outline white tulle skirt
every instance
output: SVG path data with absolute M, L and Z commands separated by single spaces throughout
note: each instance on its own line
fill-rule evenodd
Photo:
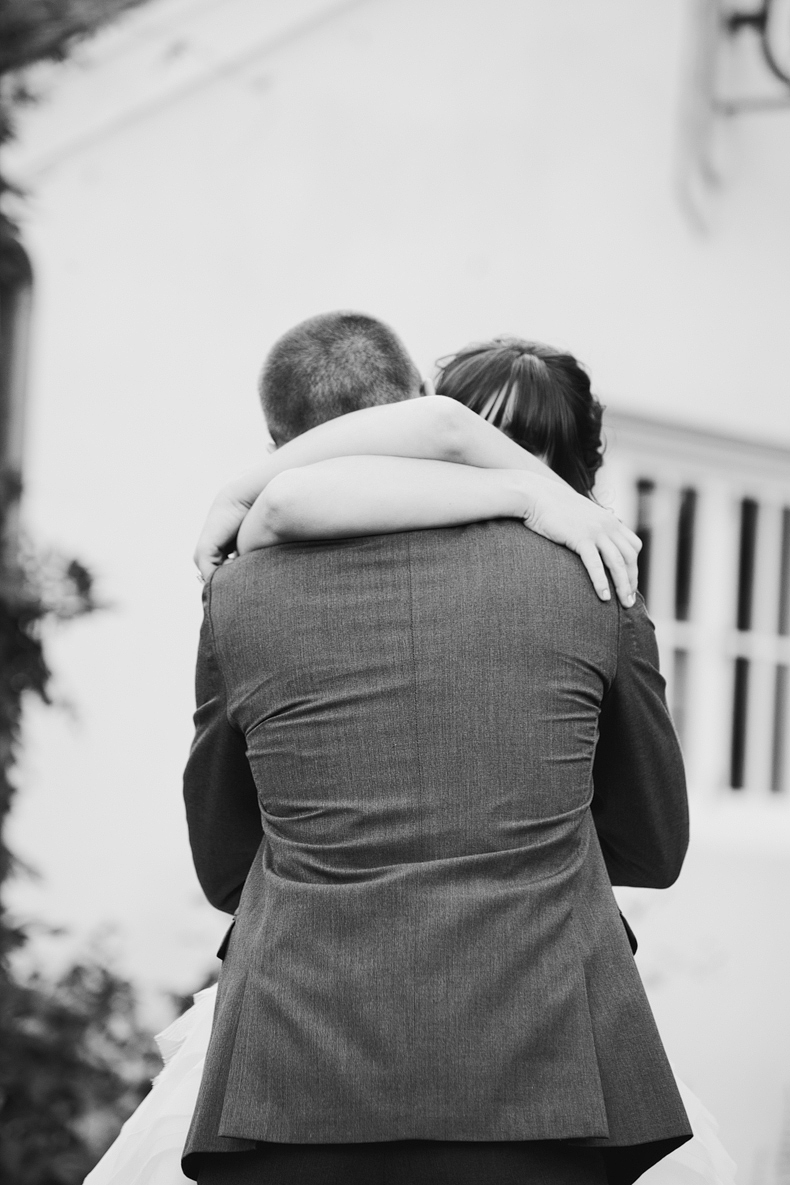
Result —
M 155 1038 L 166 1065 L 155 1080 L 151 1091 L 123 1127 L 117 1139 L 85 1180 L 85 1185 L 185 1185 L 188 1181 L 181 1171 L 180 1158 L 196 1100 L 211 1029 L 217 987 L 210 987 L 196 994 L 192 1007 Z M 678 1078 L 678 1085 L 695 1134 L 693 1139 L 661 1161 L 639 1179 L 646 1185 L 734 1185 L 735 1165 L 718 1138 L 716 1121 L 687 1087 Z

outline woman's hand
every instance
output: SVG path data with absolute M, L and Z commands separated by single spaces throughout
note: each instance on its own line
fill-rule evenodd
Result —
M 436 461 L 405 458 L 356 456 L 329 460 L 279 474 L 256 501 L 238 533 L 239 554 L 284 542 L 358 536 L 459 525 L 503 517 L 518 518 L 531 530 L 578 553 L 599 596 L 604 602 L 612 597 L 605 569 L 609 569 L 618 597 L 626 608 L 634 603 L 637 581 L 636 559 L 641 546 L 640 540 L 609 511 L 580 495 L 564 483 L 522 470 L 496 470 Z
M 222 491 L 216 496 L 204 524 L 197 542 L 193 558 L 203 581 L 207 581 L 213 573 L 229 556 L 235 550 L 237 533 L 252 504 L 236 498 L 228 489 Z
M 216 498 L 198 540 L 193 558 L 204 580 L 235 550 L 240 531 L 241 552 L 287 540 L 369 534 L 472 522 L 497 517 L 518 517 L 531 529 L 579 554 L 602 601 L 610 598 L 607 568 L 622 604 L 632 605 L 636 588 L 636 559 L 642 543 L 607 510 L 576 493 L 543 463 L 463 405 L 438 395 L 352 412 L 312 429 L 278 449 L 257 467 L 227 485 Z M 267 486 L 276 479 L 279 484 L 273 500 L 265 497 Z M 292 483 L 285 478 L 288 471 L 301 474 Z
M 197 543 L 194 560 L 202 577 L 206 580 L 235 548 L 237 532 L 247 512 L 273 479 L 281 473 L 333 458 L 371 455 L 454 462 L 473 467 L 497 469 L 524 469 L 561 485 L 561 480 L 540 461 L 457 401 L 443 396 L 430 395 L 420 398 L 358 410 L 323 423 L 283 445 L 253 469 L 226 485 L 216 498 Z
M 605 601 L 611 598 L 606 568 L 610 573 L 618 597 L 625 608 L 634 605 L 638 579 L 637 558 L 642 546 L 641 540 L 610 511 L 572 490 L 531 474 L 523 474 L 527 505 L 522 517 L 525 526 L 552 541 L 568 548 L 579 555 L 589 575 L 598 596 Z

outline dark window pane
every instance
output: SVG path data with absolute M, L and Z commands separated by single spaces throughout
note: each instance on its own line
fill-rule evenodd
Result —
M 737 657 L 734 666 L 734 680 L 730 782 L 732 789 L 742 789 L 744 785 L 746 756 L 746 735 L 749 669 L 749 661 L 742 657 Z
M 781 553 L 778 622 L 778 633 L 782 636 L 787 636 L 790 631 L 790 562 L 790 509 L 785 508 L 782 513 Z
M 675 590 L 675 616 L 677 620 L 687 621 L 689 617 L 691 599 L 694 534 L 697 497 L 697 491 L 691 487 L 681 490 L 678 520 Z
M 745 499 L 741 502 L 737 613 L 736 622 L 738 630 L 745 631 L 751 629 L 752 620 L 753 595 L 758 513 L 758 503 L 751 499 Z
M 636 532 L 642 543 L 642 549 L 638 558 L 638 588 L 647 603 L 649 601 L 649 585 L 652 542 L 653 495 L 655 490 L 655 483 L 647 479 L 640 479 L 637 483 L 637 515 Z
M 788 694 L 788 667 L 784 665 L 778 665 L 776 669 L 773 732 L 771 787 L 772 791 L 777 792 L 783 790 L 785 783 L 786 743 L 785 723 L 787 718 Z

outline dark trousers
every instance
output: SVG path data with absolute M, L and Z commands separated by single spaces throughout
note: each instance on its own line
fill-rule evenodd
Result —
M 198 1174 L 198 1185 L 607 1185 L 603 1158 L 597 1149 L 573 1147 L 559 1141 L 493 1142 L 400 1141 L 364 1144 L 261 1144 L 255 1152 L 204 1154 Z

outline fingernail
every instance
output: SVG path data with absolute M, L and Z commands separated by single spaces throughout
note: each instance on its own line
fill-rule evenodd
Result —
M 630 594 L 628 598 L 626 603 L 628 607 L 632 607 L 635 603 L 636 598 L 634 594 Z
M 606 601 L 610 600 L 611 596 L 610 590 L 607 588 L 601 591 L 601 598 Z

